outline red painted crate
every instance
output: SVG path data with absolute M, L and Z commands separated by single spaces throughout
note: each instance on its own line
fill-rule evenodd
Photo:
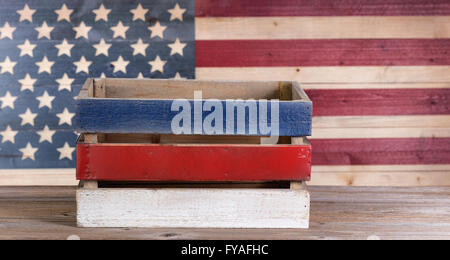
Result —
M 154 136 L 146 135 L 107 134 L 103 136 L 104 142 L 92 143 L 84 142 L 84 136 L 81 136 L 77 145 L 77 180 L 113 181 L 168 181 L 197 182 L 243 182 L 266 181 L 302 181 L 310 179 L 311 165 L 311 146 L 305 138 L 291 138 L 295 144 L 259 145 L 259 137 L 205 136 L 184 136 L 162 135 L 155 139 L 160 143 L 150 143 Z

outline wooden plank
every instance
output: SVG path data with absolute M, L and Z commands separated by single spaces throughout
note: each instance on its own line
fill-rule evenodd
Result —
M 276 1 L 268 0 L 259 0 L 257 5 L 251 0 L 222 0 L 219 4 L 213 1 L 207 0 L 196 0 L 195 6 L 196 10 L 196 17 L 221 17 L 272 16 L 395 16 L 406 15 L 404 16 L 419 15 L 427 16 L 436 15 L 450 15 L 450 4 L 444 0 L 435 0 L 431 1 L 425 0 L 373 0 L 369 1 L 353 0 L 341 0 L 337 2 L 334 0 L 316 0 L 312 1 L 296 0 L 280 0 Z
M 204 80 L 226 79 L 243 80 L 248 80 L 257 79 L 262 81 L 267 80 L 286 80 L 297 81 L 302 84 L 307 83 L 316 84 L 345 83 L 345 84 L 352 83 L 354 84 L 359 83 L 365 84 L 374 83 L 412 83 L 416 84 L 423 83 L 439 83 L 448 84 L 450 81 L 450 66 L 332 66 L 330 67 L 253 67 L 231 68 L 207 67 L 209 68 L 196 68 L 196 78 Z
M 74 186 L 78 184 L 78 182 L 76 179 L 76 174 L 75 169 L 71 168 L 63 169 L 56 168 L 54 169 L 0 169 L 0 186 Z
M 272 229 L 209 229 L 205 228 L 191 229 L 167 228 L 142 228 L 132 229 L 110 228 L 77 228 L 76 223 L 76 216 L 75 187 L 0 187 L 0 239 L 66 239 L 71 235 L 77 235 L 81 240 L 98 239 L 133 239 L 177 239 L 181 240 L 192 239 L 223 239 L 227 240 L 240 239 L 244 240 L 267 239 L 365 239 L 376 234 L 381 240 L 400 239 L 450 239 L 450 187 L 347 187 L 315 186 L 308 188 L 311 193 L 311 211 L 310 228 L 306 230 Z
M 412 82 L 408 83 L 303 83 L 302 86 L 305 90 L 312 89 L 310 90 L 317 89 L 431 89 L 450 88 L 450 82 L 444 83 L 429 83 Z
M 344 139 L 367 138 L 450 138 L 450 127 L 437 127 L 433 128 L 425 127 L 401 127 L 397 128 L 383 127 L 384 128 L 378 127 L 371 128 L 367 126 L 361 126 L 363 127 L 345 128 L 315 128 L 311 137 L 311 139 Z
M 196 18 L 195 25 L 196 40 L 236 40 L 241 39 L 246 40 L 301 39 L 413 39 L 418 38 L 422 39 L 450 38 L 450 16 L 392 16 L 386 17 L 378 16 L 348 16 L 346 17 L 248 17 L 206 18 L 202 17 Z
M 314 104 L 314 116 L 326 116 L 375 115 L 421 115 L 444 114 L 450 114 L 450 89 L 373 89 L 365 90 L 361 89 L 335 90 L 305 90 Z
M 313 165 L 368 165 L 413 164 L 450 164 L 450 138 L 378 138 L 376 139 L 312 139 L 311 142 L 313 148 L 312 161 Z
M 190 145 L 178 145 L 174 144 L 166 145 L 144 144 L 115 144 L 111 143 L 99 144 L 93 144 L 77 143 L 77 179 L 82 180 L 138 181 L 211 181 L 215 182 L 226 181 L 254 181 L 309 180 L 311 169 L 311 145 Z
M 410 82 L 412 83 L 316 83 L 303 83 L 302 86 L 305 90 L 312 89 L 433 89 L 446 88 L 450 88 L 450 82 L 444 83 L 423 83 L 417 82 L 419 83 Z
M 204 40 L 196 41 L 196 67 L 259 67 L 282 66 L 379 66 L 450 65 L 450 39 L 336 39 L 306 40 L 290 39 L 288 40 Z
M 450 115 L 419 115 L 397 116 L 390 115 L 392 116 L 313 116 L 313 124 L 314 134 L 318 129 L 327 128 L 336 128 L 340 129 L 349 128 L 360 128 L 364 127 L 369 128 L 450 128 Z
M 155 100 L 145 99 L 141 100 L 125 99 L 76 99 L 78 124 L 77 131 L 92 133 L 98 132 L 105 133 L 146 133 L 173 134 L 172 127 L 172 121 L 179 111 L 172 111 L 173 100 Z M 307 136 L 311 134 L 312 107 L 311 102 L 297 101 L 279 101 L 279 136 Z M 232 127 L 227 128 L 226 106 L 232 103 L 244 109 L 248 101 L 238 100 L 232 101 L 220 101 L 223 109 L 222 124 L 222 132 L 230 135 L 243 134 L 258 136 L 267 136 L 271 133 L 262 132 L 258 124 L 258 120 L 253 121 L 249 120 L 249 116 L 245 116 L 245 127 L 238 128 L 238 124 L 233 122 Z M 189 114 L 191 121 L 194 117 L 194 100 L 188 100 L 191 110 Z M 250 105 L 254 105 L 255 108 L 259 107 L 260 100 L 254 100 Z M 194 128 L 195 124 L 191 124 L 189 134 L 195 133 Z M 202 112 L 202 121 L 210 112 Z M 208 134 L 202 126 L 201 132 L 196 132 L 199 134 Z M 270 111 L 272 104 L 267 102 L 267 111 Z M 271 117 L 268 117 L 267 122 L 271 123 Z
M 91 190 L 81 189 L 77 190 L 77 222 L 79 227 L 144 227 L 221 228 L 309 228 L 309 206 L 310 202 L 309 193 L 305 190 L 273 189 L 204 189 L 103 189 Z
M 373 186 L 394 186 L 398 187 L 405 186 L 450 186 L 448 182 L 450 174 L 450 164 L 439 164 L 419 165 L 413 164 L 411 165 L 338 165 L 340 166 L 327 165 L 323 166 L 317 165 L 312 165 L 312 178 L 308 185 L 335 185 L 346 186 L 350 184 L 353 186 L 357 186 L 361 184 Z M 75 169 L 16 169 L 12 170 L 0 170 L 0 186 L 76 186 L 77 184 Z
M 405 187 L 410 186 L 450 186 L 450 170 L 444 171 L 397 171 L 394 166 L 392 170 L 386 171 L 334 171 L 330 169 L 330 171 L 313 171 L 312 178 L 308 185 L 321 185 L 354 186 L 401 186 Z
M 194 99 L 194 91 L 201 91 L 204 99 L 275 99 L 279 99 L 279 82 L 273 81 L 260 82 L 252 81 L 212 81 L 190 80 L 148 79 L 127 79 L 105 78 L 107 91 L 106 93 L 108 98 L 128 98 L 165 99 Z

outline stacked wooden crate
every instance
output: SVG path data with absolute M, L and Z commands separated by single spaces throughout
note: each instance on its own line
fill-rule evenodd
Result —
M 207 227 L 230 228 L 307 228 L 309 221 L 309 195 L 304 182 L 310 179 L 311 167 L 311 147 L 306 137 L 311 134 L 312 103 L 296 82 L 229 82 L 180 80 L 88 79 L 77 98 L 77 117 L 80 136 L 77 145 L 77 177 L 81 184 L 77 192 L 77 220 L 80 227 Z M 251 99 L 258 109 L 258 117 L 267 112 L 266 124 L 279 126 L 277 130 L 279 137 L 275 144 L 270 144 L 269 133 L 261 131 L 257 120 L 249 120 L 251 111 L 248 107 L 244 133 L 238 129 L 234 117 L 223 117 L 222 128 L 226 128 L 228 119 L 232 118 L 234 125 L 222 134 L 203 129 L 202 121 L 211 111 L 203 107 L 208 99 L 225 108 L 228 102 L 244 102 Z M 174 109 L 174 100 L 192 107 L 187 113 L 192 117 L 192 130 L 174 136 L 173 119 L 181 111 L 180 107 Z M 278 110 L 272 110 L 272 102 L 276 102 Z M 265 111 L 261 111 L 261 105 L 267 105 Z M 194 113 L 196 109 L 201 109 L 201 113 Z M 275 120 L 274 111 L 279 112 Z

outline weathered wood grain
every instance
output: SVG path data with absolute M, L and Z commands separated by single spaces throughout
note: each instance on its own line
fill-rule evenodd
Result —
M 173 143 L 166 145 L 161 144 L 103 143 L 97 144 L 77 143 L 77 179 L 82 180 L 138 181 L 254 181 L 309 180 L 311 171 L 311 148 L 310 144 L 298 145 L 258 145 L 178 144 Z
M 275 1 L 269 0 L 259 0 L 257 5 L 251 0 L 222 0 L 219 4 L 210 0 L 196 0 L 196 17 L 220 17 L 271 16 L 385 16 L 408 15 L 421 15 L 425 16 L 438 15 L 450 15 L 450 3 L 445 0 L 372 0 L 368 1 L 358 0 L 282 0 Z
M 359 83 L 363 84 L 384 83 L 411 83 L 415 84 L 428 83 L 437 83 L 448 84 L 450 81 L 450 66 L 333 66 L 311 67 L 294 66 L 290 67 L 282 66 L 284 67 L 250 67 L 234 68 L 206 67 L 196 68 L 196 78 L 204 80 L 229 79 L 240 80 L 250 80 L 257 79 L 262 81 L 267 80 L 289 80 L 296 81 L 303 85 L 304 83 L 317 84 L 344 84 L 355 84 Z
M 385 116 L 398 115 L 423 115 L 450 114 L 450 89 L 376 89 L 359 89 L 337 90 L 330 89 L 328 90 L 305 90 L 309 97 L 313 101 L 314 107 L 314 116 L 340 116 L 363 115 L 381 115 Z
M 421 186 L 450 186 L 450 164 L 430 164 L 428 165 L 418 164 L 416 165 L 362 165 L 312 166 L 312 178 L 308 185 L 325 185 L 348 186 L 394 186 L 398 187 Z M 78 184 L 75 169 L 40 169 L 24 170 L 0 170 L 0 186 L 62 186 L 60 185 L 75 186 Z
M 309 230 L 289 229 L 203 229 L 153 228 L 130 229 L 126 228 L 76 228 L 76 217 L 75 187 L 0 187 L 0 239 L 66 239 L 71 235 L 78 235 L 82 240 L 89 239 L 237 239 L 241 240 L 260 239 L 366 239 L 371 236 L 375 235 L 384 240 L 393 239 L 450 239 L 450 188 L 446 187 L 420 188 L 388 188 L 374 187 L 370 188 L 340 187 L 309 187 L 311 194 L 311 224 Z
M 76 99 L 77 107 L 77 118 L 78 126 L 77 131 L 91 133 L 97 132 L 108 133 L 146 133 L 173 134 L 171 126 L 172 120 L 180 111 L 171 111 L 173 100 L 155 100 L 143 99 L 139 100 L 103 99 Z M 312 108 L 311 102 L 295 101 L 279 101 L 279 136 L 309 136 L 311 132 Z M 257 121 L 251 121 L 246 115 L 245 124 L 245 134 L 250 135 L 260 136 L 271 135 L 261 131 Z M 227 101 L 221 101 L 222 107 L 224 108 L 222 128 L 224 134 L 242 134 L 238 129 L 237 123 L 234 123 L 232 128 L 227 133 L 226 105 Z M 271 110 L 271 103 L 267 101 L 267 111 Z M 203 119 L 211 112 L 203 111 Z M 194 100 L 190 100 L 189 105 L 194 108 Z M 192 119 L 194 119 L 194 109 L 190 110 Z M 245 101 L 236 100 L 235 102 L 243 105 Z M 255 101 L 256 107 L 259 107 L 259 101 Z M 208 134 L 202 127 L 202 134 Z M 266 122 L 271 123 L 271 119 L 269 116 Z M 256 132 L 250 132 L 249 129 L 256 129 Z
M 189 132 L 184 131 L 184 134 L 214 134 L 207 131 L 202 127 L 198 129 L 195 115 L 201 115 L 199 123 L 203 126 L 203 121 L 211 112 L 202 110 L 206 99 L 214 98 L 221 105 L 222 125 L 218 134 L 266 136 L 270 135 L 289 136 L 309 136 L 311 133 L 312 103 L 304 93 L 295 100 L 285 100 L 277 102 L 279 127 L 277 133 L 262 131 L 259 116 L 263 113 L 260 109 L 260 99 L 264 99 L 267 113 L 272 110 L 272 102 L 265 102 L 270 99 L 277 99 L 281 97 L 279 84 L 285 84 L 290 87 L 293 82 L 268 82 L 264 83 L 254 82 L 200 81 L 174 80 L 140 80 L 106 79 L 96 80 L 88 79 L 76 100 L 76 115 L 77 128 L 78 132 L 91 133 L 142 133 L 173 134 L 172 121 L 182 110 L 190 116 L 191 121 L 188 128 Z M 188 108 L 182 106 L 172 109 L 175 99 L 184 98 Z M 200 101 L 193 99 L 194 91 L 203 91 L 207 91 Z M 275 116 L 266 116 L 264 123 L 270 126 Z M 240 94 L 240 90 L 248 88 L 247 92 Z M 241 118 L 235 118 L 235 109 Z M 254 109 L 246 108 L 251 105 Z M 231 124 L 228 120 L 234 120 Z M 250 115 L 251 110 L 254 114 Z M 232 112 L 233 116 L 229 116 Z M 221 120 L 220 116 L 217 120 Z
M 321 40 L 238 40 L 228 41 L 218 40 L 214 41 L 206 40 L 196 41 L 196 67 L 254 67 L 287 66 L 381 66 L 450 65 L 450 39 L 335 39 L 331 40 L 323 39 Z
M 377 16 L 342 16 L 340 17 L 225 17 L 227 18 L 217 17 L 210 18 L 202 17 L 196 18 L 195 25 L 196 40 L 237 40 L 242 39 L 246 40 L 285 39 L 416 39 L 450 38 L 450 16 L 391 16 L 387 17 Z
M 297 189 L 213 189 L 206 188 L 192 189 L 122 189 L 77 189 L 77 222 L 79 227 L 169 227 L 192 228 L 309 228 L 309 214 L 310 198 L 307 190 Z
M 450 138 L 395 138 L 357 139 L 348 138 L 344 139 L 311 139 L 313 149 L 312 160 L 313 165 L 377 165 L 408 164 L 450 164 Z

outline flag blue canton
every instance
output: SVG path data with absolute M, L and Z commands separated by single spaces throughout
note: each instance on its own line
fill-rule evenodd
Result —
M 0 0 L 0 168 L 71 168 L 75 166 L 75 146 L 77 135 L 74 131 L 74 100 L 87 77 L 154 78 L 195 78 L 194 1 L 178 0 L 155 1 L 151 0 L 134 1 L 114 0 L 107 1 L 75 0 L 68 1 L 52 0 L 20 1 L 14 0 Z

